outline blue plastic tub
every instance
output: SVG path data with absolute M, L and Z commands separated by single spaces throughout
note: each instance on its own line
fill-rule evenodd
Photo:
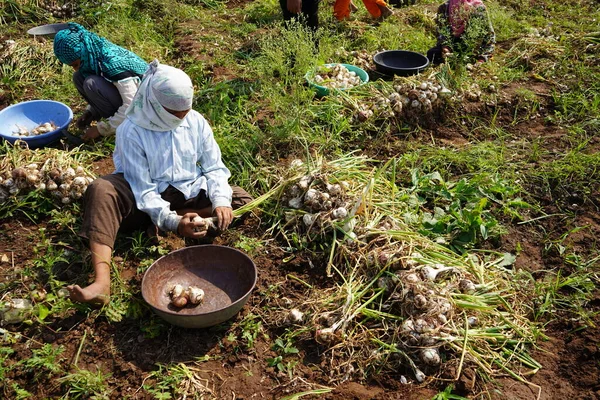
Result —
M 66 105 L 60 102 L 49 100 L 33 100 L 12 105 L 0 111 L 0 137 L 13 144 L 16 140 L 22 140 L 28 144 L 29 148 L 37 148 L 46 146 L 58 140 L 68 128 L 73 118 L 72 110 Z M 23 137 L 14 135 L 14 133 L 19 127 L 23 127 L 29 131 L 38 126 L 47 122 L 52 122 L 58 127 L 56 130 L 39 135 Z

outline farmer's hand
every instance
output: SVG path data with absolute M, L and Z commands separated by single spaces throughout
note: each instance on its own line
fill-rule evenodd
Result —
M 185 237 L 197 239 L 206 236 L 208 227 L 204 221 L 205 220 L 197 221 L 193 219 L 199 215 L 196 213 L 185 213 L 181 219 L 177 229 L 177 233 L 182 236 Z
M 76 120 L 76 126 L 81 129 L 82 128 L 89 125 L 93 120 L 93 115 L 91 111 L 87 110 Z
M 452 52 L 450 48 L 446 46 L 445 45 L 442 49 L 442 57 L 445 58 L 451 54 L 452 54 Z
M 231 207 L 216 207 L 212 213 L 218 218 L 218 229 L 222 231 L 226 230 L 228 226 L 229 226 L 233 219 L 233 213 Z
M 100 134 L 97 127 L 95 126 L 91 126 L 93 127 L 88 128 L 82 137 L 83 140 L 87 142 L 92 141 L 100 137 Z
M 302 4 L 302 0 L 287 0 L 287 7 L 288 11 L 292 13 L 297 14 L 301 12 Z

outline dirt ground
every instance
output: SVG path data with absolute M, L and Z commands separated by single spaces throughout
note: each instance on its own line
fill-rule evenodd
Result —
M 110 373 L 111 398 L 153 399 L 141 386 L 153 384 L 146 376 L 156 368 L 156 363 L 190 362 L 200 357 L 209 356 L 209 360 L 196 364 L 197 390 L 218 399 L 279 399 L 291 394 L 322 387 L 332 387 L 326 365 L 327 351 L 312 340 L 298 341 L 300 361 L 291 379 L 270 367 L 265 360 L 276 355 L 270 347 L 272 339 L 259 335 L 251 350 L 228 347 L 226 338 L 229 327 L 249 313 L 259 314 L 259 309 L 284 298 L 295 299 L 302 294 L 303 286 L 287 276 L 291 273 L 316 287 L 327 281 L 322 266 L 310 264 L 302 255 L 283 261 L 288 256 L 273 240 L 260 249 L 254 259 L 259 270 L 257 287 L 243 311 L 230 322 L 209 329 L 189 330 L 173 327 L 165 334 L 152 338 L 141 335 L 137 320 L 126 320 L 113 324 L 102 318 L 86 318 L 85 314 L 73 310 L 69 317 L 33 327 L 10 326 L 6 329 L 22 332 L 23 340 L 13 346 L 20 359 L 27 359 L 33 353 L 25 338 L 31 338 L 35 343 L 50 343 L 66 347 L 64 358 L 70 365 L 77 355 L 79 369 L 98 369 Z M 558 321 L 546 327 L 548 340 L 540 342 L 532 354 L 544 367 L 525 384 L 506 377 L 498 380 L 485 393 L 475 392 L 478 387 L 467 372 L 456 384 L 456 390 L 471 399 L 486 395 L 496 399 L 600 399 L 600 334 L 596 326 L 582 329 L 577 322 L 561 316 Z M 587 227 L 569 236 L 570 245 L 582 251 L 594 248 L 600 229 L 600 214 L 594 203 L 564 199 L 573 211 L 570 218 L 552 217 L 545 219 L 543 232 L 535 225 L 508 225 L 510 232 L 498 245 L 497 250 L 515 252 L 517 244 L 522 247 L 514 267 L 526 269 L 543 277 L 544 271 L 554 268 L 568 268 L 544 249 L 544 237 L 559 237 L 575 225 Z M 402 385 L 399 375 L 376 376 L 371 382 L 347 382 L 318 397 L 325 399 L 429 399 L 446 386 L 444 382 L 427 382 L 422 386 Z M 0 273 L 3 281 L 10 279 L 18 271 L 26 267 L 34 252 L 35 241 L 30 240 L 46 223 L 34 225 L 24 220 L 1 221 L 0 253 L 11 254 L 11 262 L 0 264 Z M 20 376 L 9 375 L 10 380 L 19 384 L 38 398 L 55 398 L 61 393 L 60 384 L 36 377 L 31 372 Z M 560 146 L 560 132 L 542 123 L 540 118 L 513 129 L 546 138 L 547 146 Z M 429 140 L 433 137 L 460 148 L 467 141 L 460 129 L 448 127 L 427 131 L 418 140 Z M 134 259 L 121 263 L 121 277 L 133 287 L 139 287 L 142 276 L 137 273 Z M 262 232 L 255 230 L 258 222 L 252 217 L 236 230 L 250 237 L 260 237 Z M 112 160 L 108 158 L 95 163 L 94 168 L 98 175 L 112 172 Z M 600 299 L 599 293 L 587 307 L 596 312 L 595 323 L 599 323 Z M 183 242 L 171 237 L 163 240 L 163 244 L 173 249 L 183 246 Z M 229 245 L 236 233 L 232 231 L 231 236 L 219 238 L 217 244 Z M 402 146 L 402 140 L 394 140 L 387 151 L 392 153 Z M 81 271 L 67 269 L 63 278 L 68 281 Z M 555 214 L 556 202 L 548 203 L 544 213 Z M 266 295 L 273 286 L 279 287 L 277 299 Z M 472 112 L 486 112 L 473 106 Z M 504 95 L 510 97 L 510 87 Z
M 280 399 L 295 393 L 321 388 L 333 388 L 328 394 L 304 397 L 335 400 L 400 399 L 430 399 L 450 382 L 428 381 L 421 386 L 400 384 L 400 375 L 375 376 L 370 382 L 346 382 L 336 387 L 331 385 L 331 377 L 327 369 L 327 349 L 311 340 L 298 340 L 299 361 L 292 378 L 268 366 L 266 359 L 277 355 L 271 348 L 272 338 L 281 332 L 265 323 L 263 327 L 269 335 L 258 335 L 252 350 L 229 347 L 227 338 L 229 327 L 250 313 L 261 315 L 260 308 L 301 296 L 304 288 L 297 280 L 289 278 L 289 273 L 317 287 L 328 281 L 322 264 L 311 263 L 301 254 L 290 260 L 276 241 L 270 241 L 257 251 L 254 260 L 259 270 L 257 286 L 245 307 L 233 320 L 213 328 L 194 330 L 172 327 L 165 333 L 153 338 L 140 334 L 139 321 L 125 319 L 119 323 L 109 322 L 104 317 L 91 318 L 76 309 L 71 310 L 68 317 L 33 326 L 8 326 L 3 328 L 23 334 L 21 340 L 12 346 L 18 359 L 28 359 L 32 354 L 30 343 L 61 345 L 67 350 L 62 355 L 64 365 L 90 370 L 98 369 L 110 374 L 111 399 L 154 399 L 142 386 L 155 384 L 147 373 L 157 370 L 156 363 L 188 363 L 207 355 L 209 360 L 195 363 L 193 392 L 217 399 Z M 455 384 L 457 391 L 468 398 L 519 399 L 600 399 L 600 292 L 587 307 L 595 313 L 595 326 L 582 327 L 579 322 L 564 316 L 545 328 L 548 340 L 539 342 L 531 355 L 542 364 L 542 369 L 525 383 L 506 377 L 488 385 L 486 392 L 481 392 L 481 382 L 474 382 L 468 372 Z M 575 226 L 586 227 L 568 237 L 567 244 L 584 251 L 595 248 L 600 228 L 600 214 L 595 200 L 567 197 L 560 199 L 571 212 L 568 217 L 548 217 L 543 222 L 544 230 L 533 224 L 507 224 L 509 231 L 497 245 L 496 250 L 514 253 L 521 246 L 514 268 L 525 269 L 542 278 L 547 270 L 570 268 L 543 248 L 547 236 L 558 238 Z M 35 238 L 41 228 L 51 229 L 48 220 L 34 225 L 25 219 L 0 220 L 0 253 L 9 254 L 11 260 L 0 264 L 0 281 L 8 281 L 28 265 L 34 254 Z M 561 140 L 563 132 L 551 125 L 547 125 L 542 116 L 512 126 L 513 132 L 539 139 L 546 149 L 559 150 L 565 145 Z M 32 393 L 35 399 L 60 398 L 61 383 L 37 375 L 32 371 L 21 375 L 11 372 L 6 378 Z M 408 140 L 437 141 L 448 146 L 463 147 L 470 141 L 464 129 L 445 124 L 438 127 L 424 129 L 420 137 Z M 259 222 L 254 215 L 235 231 L 217 240 L 216 244 L 229 245 L 240 231 L 247 237 L 260 238 Z M 136 260 L 120 261 L 120 277 L 133 287 L 140 287 L 142 275 L 137 272 Z M 365 149 L 383 158 L 398 152 L 406 139 L 391 136 L 387 148 Z M 494 110 L 487 104 L 473 103 L 464 112 L 488 115 Z M 105 158 L 94 165 L 97 175 L 112 172 L 112 161 Z M 539 198 L 545 214 L 556 214 L 556 199 L 552 202 Z M 163 244 L 173 249 L 183 246 L 183 242 L 172 237 L 163 239 Z M 514 100 L 514 87 L 501 88 L 501 99 Z M 548 93 L 548 88 L 533 80 L 529 88 L 537 93 Z M 66 270 L 62 278 L 69 281 L 82 271 L 75 267 Z M 181 47 L 189 51 L 195 47 L 191 38 L 181 38 Z M 228 79 L 230 71 L 215 70 L 215 79 Z M 499 118 L 513 119 L 514 109 L 508 108 Z M 269 294 L 273 287 L 278 287 L 276 298 Z M 550 111 L 553 104 L 547 103 L 545 109 Z

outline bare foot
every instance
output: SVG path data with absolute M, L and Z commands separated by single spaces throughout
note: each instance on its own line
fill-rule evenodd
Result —
M 98 305 L 104 305 L 108 304 L 110 297 L 110 287 L 98 283 L 94 283 L 82 289 L 79 285 L 73 285 L 67 286 L 67 290 L 69 291 L 71 300 L 78 302 L 84 303 L 88 303 Z

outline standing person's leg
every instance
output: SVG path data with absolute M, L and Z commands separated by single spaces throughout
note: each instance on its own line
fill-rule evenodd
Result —
M 100 76 L 92 75 L 84 78 L 79 71 L 73 74 L 73 81 L 80 94 L 81 94 L 90 106 L 93 118 L 92 120 L 96 120 L 113 116 L 122 104 L 122 99 L 117 88 L 110 82 Z
M 84 212 L 83 221 L 79 236 L 88 240 L 90 249 L 95 278 L 93 283 L 83 288 L 78 285 L 71 285 L 67 287 L 70 293 L 70 297 L 75 301 L 100 304 L 108 303 L 110 295 L 110 275 L 112 252 L 117 234 L 121 227 L 140 227 L 149 222 L 149 217 L 135 207 L 135 199 L 129 185 L 122 174 L 112 174 L 97 179 L 87 188 L 84 198 Z
M 289 11 L 287 7 L 287 0 L 279 0 L 280 6 L 282 10 L 284 21 L 298 20 L 304 23 L 315 33 L 318 28 L 318 0 L 302 0 L 301 11 L 298 15 Z
M 305 16 L 307 25 L 315 34 L 319 26 L 318 13 L 318 8 L 319 0 L 302 0 L 302 13 Z
M 334 15 L 336 19 L 340 21 L 349 18 L 351 10 L 351 4 L 352 4 L 351 0 L 336 0 L 334 4 Z
M 288 10 L 287 5 L 287 0 L 279 0 L 281 11 L 282 9 L 283 18 L 286 23 L 286 27 L 287 26 L 287 22 L 293 19 L 297 14 L 292 13 Z
M 393 14 L 393 11 L 388 7 L 387 3 L 383 0 L 362 0 L 366 8 L 371 15 L 375 18 L 381 18 L 379 17 L 385 18 Z

